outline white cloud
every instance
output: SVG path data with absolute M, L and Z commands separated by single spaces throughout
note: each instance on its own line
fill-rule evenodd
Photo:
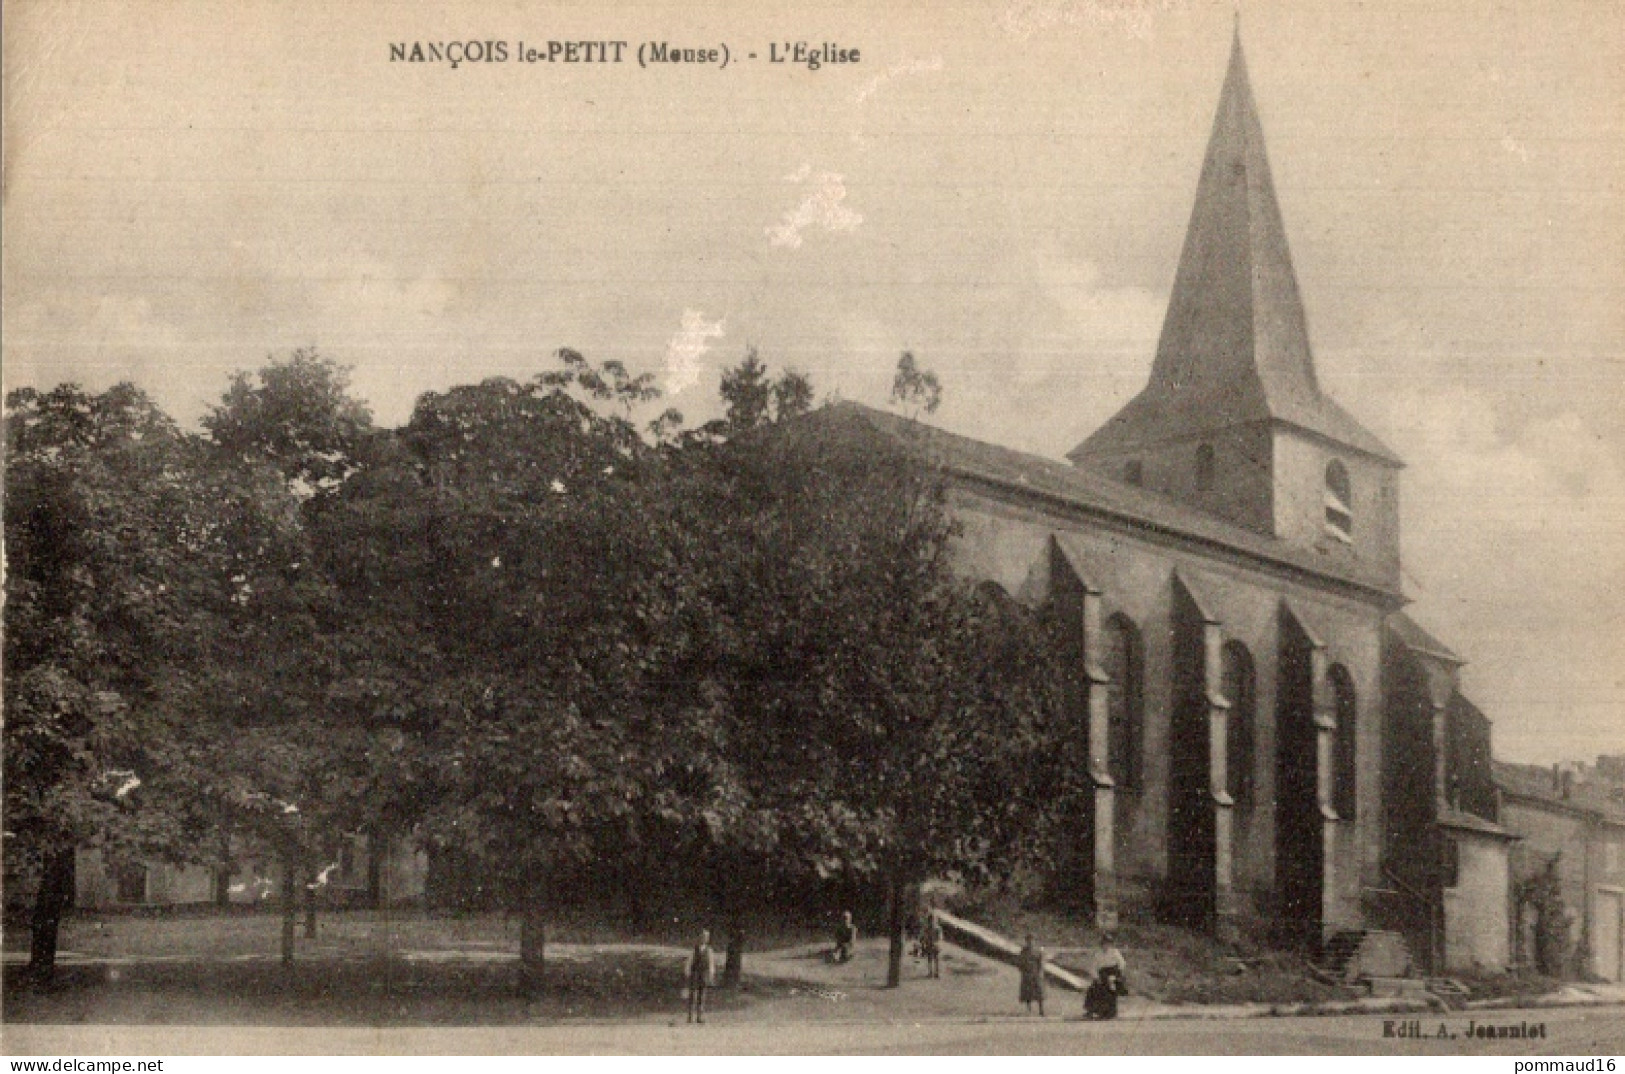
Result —
M 886 70 L 864 83 L 853 95 L 854 102 L 861 104 L 884 86 L 898 78 L 916 74 L 940 71 L 943 67 L 943 59 L 939 54 L 928 58 L 911 60 L 889 66 Z
M 697 382 L 702 372 L 701 358 L 710 350 L 709 341 L 724 336 L 724 319 L 709 321 L 701 311 L 686 309 L 682 315 L 680 327 L 668 343 L 665 358 L 666 392 L 671 395 L 679 394 Z
M 1006 31 L 1022 40 L 1061 27 L 1118 27 L 1134 38 L 1143 39 L 1149 38 L 1155 13 L 1168 10 L 1174 6 L 1174 0 L 1010 0 L 1001 13 L 999 23 Z
M 35 292 L 5 304 L 3 334 L 5 341 L 4 376 L 8 387 L 24 384 L 47 388 L 64 381 L 76 381 L 92 392 L 102 390 L 119 380 L 128 379 L 160 398 L 187 378 L 186 361 L 177 361 L 177 354 L 189 357 L 202 349 L 196 340 L 189 339 L 147 297 L 115 293 L 92 296 L 52 290 Z
M 181 336 L 174 326 L 157 314 L 148 298 L 133 295 L 107 294 L 91 297 L 53 293 L 37 293 L 28 300 L 14 304 L 7 317 L 7 327 L 13 346 L 57 342 L 71 342 L 75 347 L 115 350 L 164 350 L 181 343 Z
M 802 231 L 811 227 L 821 227 L 830 231 L 841 232 L 854 230 L 863 220 L 862 216 L 843 204 L 847 194 L 842 175 L 826 172 L 814 174 L 810 165 L 804 164 L 799 170 L 784 178 L 786 182 L 810 187 L 800 204 L 786 213 L 780 223 L 768 226 L 765 230 L 772 246 L 795 249 L 803 245 Z
M 1583 583 L 1576 592 L 1564 592 L 1576 581 L 1575 552 L 1583 549 L 1592 568 L 1618 573 L 1625 570 L 1625 541 L 1619 540 L 1621 512 L 1625 507 L 1625 472 L 1604 442 L 1579 416 L 1569 413 L 1531 420 L 1510 431 L 1490 399 L 1473 389 L 1460 387 L 1404 392 L 1393 399 L 1384 417 L 1401 454 L 1414 463 L 1406 474 L 1407 498 L 1415 498 L 1423 536 L 1448 531 L 1482 532 L 1486 550 L 1504 556 L 1504 542 L 1526 539 L 1544 544 L 1544 553 L 1525 563 L 1554 560 L 1564 566 L 1526 595 L 1578 596 L 1588 591 Z M 1439 507 L 1449 508 L 1449 516 L 1441 519 Z
M 122 348 L 169 348 L 179 341 L 179 335 L 173 326 L 155 315 L 150 302 L 145 298 L 114 295 L 99 298 L 88 322 L 85 334 L 96 346 Z
M 1166 309 L 1167 297 L 1142 286 L 1110 286 L 1103 283 L 1100 267 L 1093 261 L 1068 258 L 1052 247 L 1040 247 L 1034 254 L 1033 273 L 1039 292 L 1048 300 L 1054 315 L 1052 341 L 1038 341 L 1034 353 L 1020 356 L 1013 380 L 1024 387 L 1045 385 L 1058 375 L 1068 379 L 1063 388 L 1079 421 L 1099 423 L 1144 387 Z M 1071 383 L 1082 377 L 1087 383 Z
M 1098 352 L 1131 353 L 1142 363 L 1156 347 L 1168 299 L 1147 288 L 1134 286 L 1103 287 L 1101 270 L 1094 261 L 1069 259 L 1052 249 L 1040 248 L 1035 255 L 1036 280 L 1045 295 L 1061 310 L 1082 348 Z

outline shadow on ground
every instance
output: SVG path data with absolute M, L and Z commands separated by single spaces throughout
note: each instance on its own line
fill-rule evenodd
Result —
M 680 959 L 635 953 L 610 953 L 587 962 L 562 960 L 549 965 L 541 995 L 529 1000 L 518 993 L 516 963 L 376 962 L 307 962 L 288 967 L 267 963 L 179 961 L 117 965 L 60 966 L 49 989 L 29 987 L 12 967 L 3 980 L 5 1021 L 62 1024 L 232 1025 L 345 1026 L 516 1025 L 574 1020 L 682 1018 Z M 712 990 L 711 1008 L 721 1014 L 790 992 L 791 984 L 770 979 L 750 979 L 738 990 Z

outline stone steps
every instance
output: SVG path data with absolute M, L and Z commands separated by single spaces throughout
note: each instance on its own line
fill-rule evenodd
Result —
M 1350 983 L 1377 978 L 1388 979 L 1406 979 L 1414 976 L 1414 964 L 1403 936 L 1396 932 L 1372 929 L 1339 930 L 1326 944 L 1317 969 L 1333 980 Z

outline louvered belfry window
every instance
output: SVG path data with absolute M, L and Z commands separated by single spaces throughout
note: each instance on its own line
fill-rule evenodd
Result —
M 1352 494 L 1350 479 L 1347 469 L 1341 461 L 1333 459 L 1327 466 L 1325 478 L 1325 525 L 1328 533 L 1345 542 L 1351 541 L 1353 525 Z

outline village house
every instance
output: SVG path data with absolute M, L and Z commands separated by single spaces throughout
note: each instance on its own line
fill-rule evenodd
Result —
M 75 854 L 73 907 L 82 911 L 161 909 L 213 905 L 221 907 L 276 904 L 281 896 L 282 864 L 274 855 L 235 851 L 230 869 L 198 864 L 184 865 L 152 860 L 113 860 L 96 847 L 82 847 Z M 346 836 L 332 858 L 317 864 L 316 898 L 321 906 L 373 906 L 421 903 L 424 899 L 428 868 L 427 855 L 407 838 L 392 839 L 383 853 L 375 854 L 365 834 Z M 7 858 L 6 899 L 8 908 L 20 913 L 33 896 L 35 880 L 25 862 Z M 304 880 L 297 885 L 303 898 Z
M 1613 982 L 1625 980 L 1625 772 L 1619 772 L 1618 758 L 1602 758 L 1593 770 L 1558 765 L 1550 768 L 1496 762 L 1494 773 L 1503 825 L 1521 837 L 1510 858 L 1513 888 L 1513 949 L 1516 962 L 1564 976 L 1591 976 Z M 1559 897 L 1546 911 L 1560 916 L 1556 926 L 1562 941 L 1543 952 L 1539 941 L 1543 880 L 1550 878 Z

